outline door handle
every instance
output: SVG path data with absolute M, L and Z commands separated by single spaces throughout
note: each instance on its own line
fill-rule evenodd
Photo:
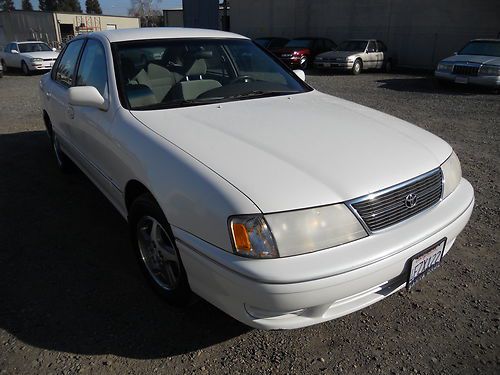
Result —
M 49 100 L 51 99 L 51 93 L 49 92 L 45 92 L 45 95 L 48 101 Z
M 72 106 L 68 106 L 67 109 L 67 114 L 70 119 L 74 119 L 75 115 L 74 114 L 74 110 Z

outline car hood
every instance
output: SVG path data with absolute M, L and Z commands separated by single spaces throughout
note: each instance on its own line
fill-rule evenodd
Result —
M 21 53 L 22 56 L 30 58 L 34 58 L 51 59 L 55 59 L 59 56 L 59 52 L 51 51 L 39 51 L 37 52 L 29 52 Z
M 325 58 L 348 58 L 346 57 L 357 55 L 362 53 L 363 52 L 343 51 L 329 51 L 318 55 L 318 57 Z
M 475 55 L 453 55 L 441 61 L 444 62 L 469 62 L 482 64 L 486 64 L 499 65 L 500 67 L 500 57 L 491 56 Z
M 363 106 L 318 92 L 313 91 L 308 93 L 182 108 L 150 111 L 131 111 L 135 117 L 152 130 L 188 153 L 231 183 L 248 197 L 265 213 L 311 207 L 345 201 L 400 183 L 438 167 L 451 153 L 451 147 L 439 138 L 424 130 L 401 120 Z

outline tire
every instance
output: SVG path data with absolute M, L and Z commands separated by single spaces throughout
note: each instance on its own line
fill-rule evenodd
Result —
M 308 69 L 308 66 L 309 60 L 307 56 L 303 56 L 301 59 L 300 64 L 300 69 L 304 70 L 304 71 Z
M 48 132 L 52 147 L 56 160 L 57 165 L 60 171 L 65 174 L 69 173 L 73 170 L 73 166 L 74 166 L 72 162 L 66 154 L 62 151 L 59 140 L 55 132 Z
M 164 214 L 159 205 L 150 194 L 143 194 L 132 203 L 129 216 L 129 227 L 132 244 L 140 266 L 146 278 L 156 292 L 171 305 L 181 307 L 189 304 L 193 295 L 190 289 L 187 277 L 172 231 Z
M 31 71 L 30 70 L 25 62 L 26 61 L 22 61 L 21 66 L 22 71 L 25 76 L 27 76 L 31 75 Z
M 360 59 L 356 59 L 351 70 L 351 73 L 354 75 L 358 75 L 361 73 L 362 67 L 362 63 Z
M 0 73 L 0 78 L 3 78 L 3 70 L 1 70 Z
M 3 73 L 6 73 L 8 69 L 6 64 L 4 60 L 1 60 L 2 67 L 3 69 Z

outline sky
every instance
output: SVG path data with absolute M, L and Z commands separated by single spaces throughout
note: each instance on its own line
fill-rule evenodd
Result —
M 104 14 L 111 15 L 127 15 L 130 4 L 130 0 L 99 0 L 102 9 Z M 157 2 L 159 10 L 164 9 L 178 7 L 182 5 L 182 0 L 155 0 L 155 4 Z M 38 10 L 38 0 L 31 0 L 34 10 Z M 22 0 L 14 0 L 15 5 L 17 9 L 21 9 L 21 4 Z M 85 0 L 80 0 L 81 6 L 83 11 L 85 11 Z

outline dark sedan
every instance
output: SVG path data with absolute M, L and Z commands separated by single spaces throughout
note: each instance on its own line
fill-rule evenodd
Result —
M 296 38 L 291 40 L 282 48 L 273 51 L 282 61 L 292 68 L 299 68 L 303 70 L 307 69 L 317 55 L 324 52 L 333 50 L 336 48 L 336 44 L 332 40 L 325 38 L 303 37 L 301 38 Z
M 277 37 L 259 37 L 261 38 L 256 38 L 254 41 L 258 44 L 267 49 L 271 51 L 282 48 L 289 42 L 289 38 Z

